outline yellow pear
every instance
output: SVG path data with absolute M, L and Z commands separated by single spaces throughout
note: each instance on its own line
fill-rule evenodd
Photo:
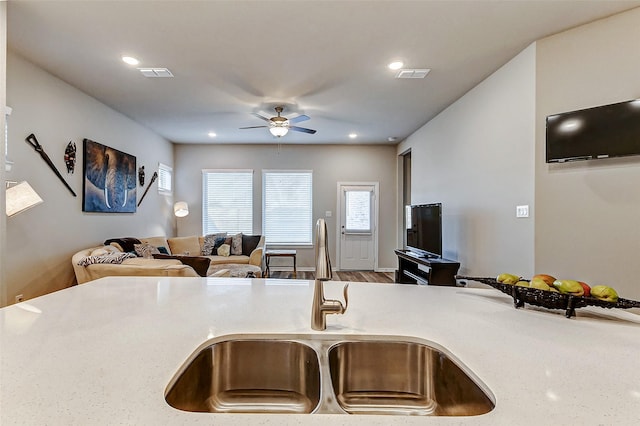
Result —
M 550 290 L 550 286 L 546 283 L 544 279 L 540 278 L 536 278 L 534 277 L 531 281 L 529 286 L 533 288 L 548 291 Z
M 520 279 L 520 277 L 515 275 L 506 273 L 503 273 L 499 275 L 498 276 L 496 280 L 500 283 L 513 285 L 517 283 Z
M 584 293 L 584 289 L 581 284 L 577 281 L 573 280 L 556 280 L 553 284 L 554 287 L 559 290 L 560 293 L 569 294 L 576 296 L 582 296 Z
M 608 286 L 602 285 L 596 285 L 591 288 L 591 296 L 592 296 L 600 300 L 603 300 L 611 302 L 617 302 L 619 297 L 616 291 L 612 288 Z

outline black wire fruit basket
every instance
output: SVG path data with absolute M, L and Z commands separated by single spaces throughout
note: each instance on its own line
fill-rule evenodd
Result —
M 640 308 L 640 302 L 628 299 L 620 298 L 615 302 L 606 301 L 591 297 L 577 296 L 528 287 L 500 283 L 494 278 L 473 277 L 463 276 L 455 277 L 460 280 L 470 280 L 480 282 L 488 285 L 512 297 L 515 308 L 525 307 L 525 303 L 550 309 L 558 309 L 565 310 L 565 316 L 568 318 L 575 316 L 575 309 L 588 306 L 596 306 L 604 308 L 618 308 L 623 309 L 636 308 Z

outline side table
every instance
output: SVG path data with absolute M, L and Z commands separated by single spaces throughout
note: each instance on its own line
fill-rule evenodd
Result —
M 296 261 L 296 257 L 297 253 L 296 250 L 266 250 L 265 255 L 266 266 L 265 277 L 269 278 L 270 274 L 270 265 L 269 267 L 271 257 L 291 257 L 293 260 L 293 274 L 294 278 L 297 278 Z

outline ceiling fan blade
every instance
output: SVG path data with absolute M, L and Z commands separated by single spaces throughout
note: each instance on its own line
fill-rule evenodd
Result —
M 238 129 L 245 129 L 262 128 L 266 128 L 270 126 L 266 126 L 262 125 L 264 126 L 256 126 L 242 127 Z
M 252 115 L 265 121 L 270 122 L 270 118 L 268 118 L 256 113 L 252 113 Z
M 300 132 L 302 132 L 310 134 L 315 134 L 316 132 L 316 130 L 306 128 L 295 126 L 289 126 L 289 129 L 292 130 Z
M 308 120 L 310 119 L 310 117 L 306 115 L 302 115 L 292 118 L 290 118 L 289 121 L 291 123 L 296 123 Z

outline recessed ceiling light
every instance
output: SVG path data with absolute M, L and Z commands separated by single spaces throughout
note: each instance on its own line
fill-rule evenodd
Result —
M 397 70 L 402 68 L 404 64 L 403 63 L 402 61 L 394 61 L 388 65 L 388 68 L 392 70 Z
M 354 139 L 358 136 L 357 135 L 356 133 L 351 133 L 347 136 L 349 136 L 349 138 Z
M 139 60 L 133 57 L 129 56 L 122 56 L 122 60 L 126 63 L 130 65 L 137 65 L 139 64 Z
M 214 138 L 218 135 L 215 132 L 211 131 L 212 132 L 208 132 L 208 136 L 211 138 Z

